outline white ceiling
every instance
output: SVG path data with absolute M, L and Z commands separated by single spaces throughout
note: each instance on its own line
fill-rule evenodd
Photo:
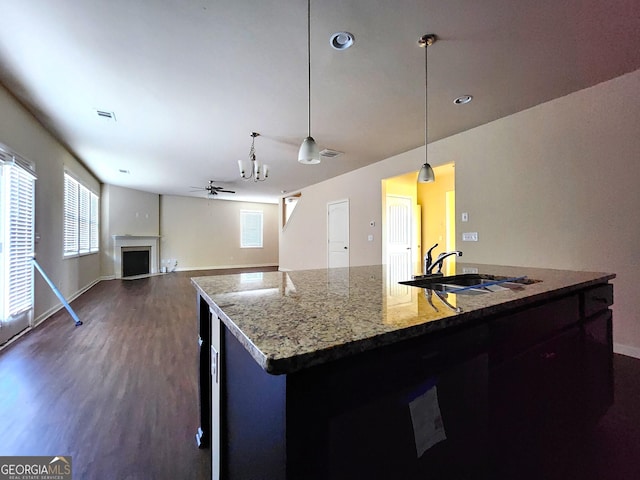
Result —
M 206 196 L 201 192 L 191 193 L 192 186 L 205 186 L 210 178 L 238 193 L 220 198 L 275 202 L 280 195 L 406 151 L 424 145 L 424 51 L 416 43 L 424 33 L 435 33 L 439 39 L 429 50 L 429 142 L 434 141 L 640 68 L 640 3 L 636 0 L 313 0 L 311 6 L 312 134 L 321 147 L 343 151 L 344 155 L 313 166 L 297 164 L 297 149 L 307 133 L 307 4 L 305 0 L 0 0 L 0 81 L 103 182 L 161 194 Z M 260 184 L 239 180 L 237 160 L 248 158 L 251 130 L 262 134 L 255 141 L 258 160 L 270 165 L 270 179 Z M 355 45 L 347 51 L 336 51 L 329 46 L 329 35 L 342 29 L 355 34 Z M 463 93 L 475 96 L 471 105 L 455 106 L 452 100 Z M 96 110 L 115 111 L 116 122 L 98 118 Z

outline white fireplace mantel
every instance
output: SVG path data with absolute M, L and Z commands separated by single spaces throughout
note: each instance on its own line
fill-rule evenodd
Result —
M 114 253 L 113 251 L 115 279 L 122 279 L 122 247 L 150 247 L 150 274 L 155 274 L 159 272 L 159 242 L 160 236 L 152 235 L 145 236 L 133 235 L 113 235 Z

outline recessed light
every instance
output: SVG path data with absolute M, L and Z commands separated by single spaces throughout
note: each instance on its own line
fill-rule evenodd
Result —
M 346 32 L 337 32 L 330 36 L 330 44 L 334 49 L 339 50 L 346 50 L 354 44 L 354 37 L 352 33 Z
M 463 95 L 454 99 L 453 103 L 457 105 L 462 105 L 467 104 L 471 102 L 473 98 L 473 96 L 469 95 Z

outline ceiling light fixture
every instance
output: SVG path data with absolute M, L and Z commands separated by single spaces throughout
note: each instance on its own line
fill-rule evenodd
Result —
M 337 50 L 345 50 L 351 47 L 354 43 L 354 37 L 352 33 L 346 32 L 335 32 L 330 38 L 330 43 L 331 47 Z
M 320 163 L 320 155 L 318 146 L 311 135 L 311 65 L 310 42 L 310 6 L 311 0 L 308 0 L 307 46 L 308 60 L 308 136 L 303 141 L 300 147 L 298 157 L 298 162 L 309 165 Z
M 473 99 L 473 96 L 469 95 L 463 95 L 458 97 L 453 100 L 453 103 L 457 105 L 462 105 L 470 103 Z
M 428 47 L 436 42 L 436 36 L 433 34 L 425 34 L 418 41 L 418 45 L 425 48 L 425 161 L 420 170 L 417 179 L 418 183 L 430 183 L 435 181 L 435 176 L 432 168 L 428 162 Z
M 257 132 L 253 132 L 249 135 L 252 137 L 252 141 L 249 156 L 251 170 L 250 174 L 246 174 L 242 160 L 238 160 L 238 164 L 240 172 L 241 178 L 245 180 L 248 180 L 253 178 L 254 182 L 263 181 L 267 179 L 268 175 L 268 165 L 260 165 L 256 160 L 255 149 L 254 145 L 256 137 L 261 135 Z

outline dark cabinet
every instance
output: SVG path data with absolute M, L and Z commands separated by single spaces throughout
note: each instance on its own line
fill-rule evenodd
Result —
M 211 398 L 211 355 L 210 351 L 211 347 L 211 317 L 209 305 L 198 294 L 196 298 L 197 302 L 198 356 L 197 360 L 199 376 L 199 400 L 200 416 L 199 420 L 200 424 L 196 433 L 196 442 L 199 448 L 209 448 L 210 444 L 211 418 L 212 407 Z
M 612 345 L 610 304 L 613 300 L 611 286 L 603 284 L 553 300 L 433 333 L 282 375 L 269 375 L 257 364 L 244 347 L 210 311 L 204 298 L 199 303 L 201 394 L 201 445 L 213 443 L 214 478 L 236 479 L 265 478 L 272 480 L 336 480 L 356 478 L 447 479 L 541 479 L 559 453 L 557 446 L 571 446 L 572 435 L 594 423 L 612 403 Z
M 612 301 L 611 285 L 602 285 L 539 307 L 496 320 L 492 325 L 491 363 L 489 373 L 489 420 L 492 442 L 492 460 L 497 478 L 539 479 L 548 477 L 547 469 L 553 471 L 555 461 L 568 446 L 580 440 L 606 411 L 613 401 L 612 338 L 611 312 L 608 308 Z
M 613 394 L 614 388 L 613 383 L 612 330 L 612 312 L 607 310 L 588 319 L 582 326 L 582 356 L 582 381 L 581 404 L 584 419 L 588 427 L 594 425 L 613 403 Z
M 581 424 L 579 412 L 581 385 L 581 332 L 579 326 L 574 326 L 530 348 L 491 370 L 490 375 L 490 422 L 492 442 L 492 458 L 498 478 L 525 478 L 538 479 L 545 478 L 544 467 L 559 454 L 555 443 L 566 433 L 572 431 Z

